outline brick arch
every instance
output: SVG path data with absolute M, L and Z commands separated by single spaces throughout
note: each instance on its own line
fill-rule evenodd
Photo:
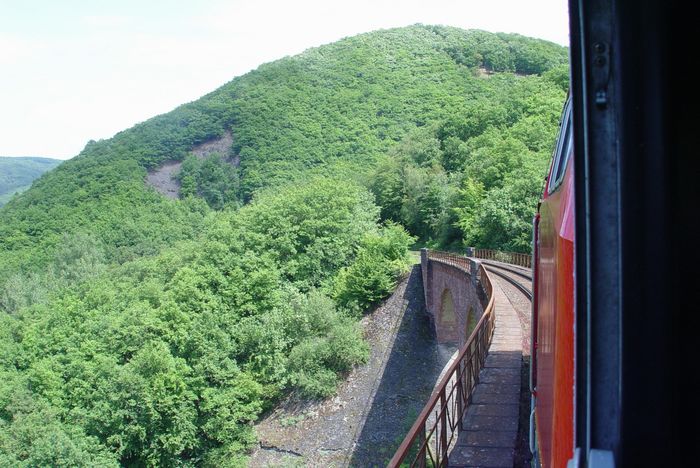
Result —
M 478 321 L 476 315 L 473 305 L 470 305 L 469 309 L 466 316 L 466 322 L 465 337 L 469 337 L 475 328 Z
M 451 292 L 449 288 L 444 288 L 440 300 L 440 312 L 438 318 L 441 326 L 450 326 L 454 327 L 456 325 L 457 319 L 454 300 Z

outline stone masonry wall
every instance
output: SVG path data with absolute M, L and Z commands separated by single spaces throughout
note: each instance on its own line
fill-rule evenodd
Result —
M 460 267 L 434 259 L 429 259 L 426 251 L 421 251 L 421 264 L 427 312 L 430 316 L 439 343 L 452 343 L 462 347 L 468 338 L 467 334 L 468 314 L 471 309 L 476 316 L 473 323 L 477 323 L 483 313 L 483 307 L 469 273 Z

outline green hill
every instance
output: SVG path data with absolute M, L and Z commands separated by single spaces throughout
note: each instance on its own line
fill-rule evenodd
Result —
M 31 188 L 0 209 L 0 465 L 167 465 L 238 466 L 255 440 L 250 423 L 286 394 L 317 398 L 331 394 L 339 377 L 367 355 L 355 321 L 365 310 L 387 295 L 410 260 L 406 249 L 413 241 L 442 246 L 474 245 L 524 250 L 529 246 L 529 224 L 546 169 L 568 83 L 567 50 L 555 44 L 515 35 L 420 25 L 359 35 L 260 66 L 198 100 L 125 130 L 107 141 L 89 142 L 81 153 L 34 182 Z
M 63 161 L 60 160 L 37 157 L 0 157 L 0 207 L 7 203 L 12 196 L 16 193 L 20 193 L 28 189 L 31 185 L 31 183 L 45 172 L 55 167 Z
M 234 200 L 247 201 L 256 189 L 304 178 L 309 170 L 360 178 L 371 171 L 374 164 L 409 133 L 430 132 L 431 126 L 442 125 L 441 151 L 467 152 L 459 147 L 488 128 L 513 129 L 521 134 L 538 132 L 552 139 L 564 93 L 556 66 L 566 63 L 566 49 L 550 43 L 516 36 L 425 26 L 415 26 L 356 36 L 262 66 L 194 102 L 120 133 L 110 140 L 89 143 L 80 154 L 40 181 L 38 185 L 5 210 L 0 228 L 0 249 L 13 257 L 0 263 L 19 266 L 44 263 L 63 233 L 88 227 L 108 242 L 110 258 L 120 260 L 155 251 L 174 239 L 190 237 L 187 207 L 163 199 L 142 183 L 147 171 L 169 160 L 182 160 L 196 145 L 221 136 L 227 129 L 233 133 L 232 154 L 241 161 L 235 178 L 240 181 Z M 518 73 L 486 74 L 491 70 L 511 70 Z M 130 219 L 138 219 L 139 229 L 135 228 Z M 461 128 L 472 121 L 474 129 Z M 485 109 L 483 116 L 473 109 Z M 548 160 L 546 150 L 540 160 Z M 541 73 L 523 76 L 527 71 Z M 532 144 L 526 150 L 540 149 Z M 531 126 L 527 119 L 538 119 Z M 524 135 L 520 140 L 538 136 Z

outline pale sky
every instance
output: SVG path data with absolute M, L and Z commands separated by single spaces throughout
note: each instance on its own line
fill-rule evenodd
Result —
M 156 115 L 167 112 L 181 104 L 192 101 L 264 63 L 345 37 L 378 29 L 411 25 L 416 23 L 449 25 L 467 29 L 474 28 L 495 32 L 514 32 L 568 45 L 567 0 L 342 0 L 303 0 L 297 1 L 245 0 L 0 0 L 0 156 L 42 156 L 66 159 L 78 154 L 89 140 L 103 139 Z

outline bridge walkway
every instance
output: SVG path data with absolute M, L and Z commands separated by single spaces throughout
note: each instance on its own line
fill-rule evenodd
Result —
M 521 325 L 516 312 L 500 285 L 498 280 L 494 277 L 493 286 L 496 311 L 494 335 L 484 367 L 480 373 L 480 380 L 472 396 L 472 401 L 467 410 L 463 422 L 463 428 L 449 456 L 449 467 L 512 467 L 518 427 L 522 356 L 522 334 Z

